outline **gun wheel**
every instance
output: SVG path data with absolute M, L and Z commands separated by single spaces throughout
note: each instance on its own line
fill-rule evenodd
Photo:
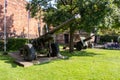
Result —
M 76 50 L 80 51 L 81 50 L 83 45 L 82 42 L 78 42 L 76 45 Z
M 33 44 L 26 44 L 23 49 L 23 56 L 24 60 L 29 61 L 31 61 L 37 58 L 36 57 L 35 51 L 32 45 Z

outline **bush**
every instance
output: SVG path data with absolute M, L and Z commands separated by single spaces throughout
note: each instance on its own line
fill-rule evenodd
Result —
M 0 51 L 3 51 L 4 49 L 4 40 L 0 40 Z
M 7 41 L 7 51 L 11 51 L 9 50 L 14 51 L 19 50 L 26 42 L 27 44 L 27 39 L 19 38 L 9 38 Z M 1 49 L 0 50 L 3 51 L 4 45 L 4 41 L 2 39 L 0 42 L 0 47 Z
M 104 43 L 114 41 L 112 42 L 117 42 L 118 40 L 117 41 L 118 36 L 108 35 L 103 35 L 105 36 L 100 36 L 100 43 Z

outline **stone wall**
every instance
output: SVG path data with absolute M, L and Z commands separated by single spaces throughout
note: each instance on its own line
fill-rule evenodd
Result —
M 27 2 L 24 0 L 7 0 L 7 6 L 6 11 L 7 11 L 6 15 L 7 21 L 7 33 L 9 37 L 24 37 L 28 38 L 28 33 L 29 31 L 29 36 L 30 38 L 34 38 L 38 37 L 38 21 L 36 19 L 32 18 L 29 19 L 29 29 L 28 26 L 28 13 L 25 8 Z M 1 37 L 3 36 L 4 24 L 3 26 L 4 22 L 4 0 L 1 0 L 0 3 L 0 35 Z M 40 24 L 41 28 L 45 25 L 44 24 L 43 22 Z

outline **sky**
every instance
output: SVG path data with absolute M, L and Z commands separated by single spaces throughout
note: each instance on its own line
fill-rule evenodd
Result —
M 32 1 L 30 0 L 25 0 L 28 1 Z
M 53 0 L 50 2 L 54 4 L 55 2 L 55 0 Z M 25 0 L 29 2 L 29 1 L 33 1 L 31 0 Z
M 53 0 L 49 2 L 52 3 L 52 7 L 56 8 L 57 7 L 53 4 L 55 4 L 55 0 Z M 25 0 L 29 2 L 29 1 L 33 1 L 31 0 Z

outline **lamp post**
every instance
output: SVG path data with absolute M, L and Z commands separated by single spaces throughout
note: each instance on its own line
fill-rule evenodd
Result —
M 95 37 L 95 41 L 94 39 L 95 46 L 97 44 L 99 40 L 98 41 L 98 36 L 97 31 L 98 33 L 98 29 L 99 28 L 95 27 L 94 31 Z
M 28 39 L 28 44 L 29 42 L 29 38 L 30 38 L 29 34 L 29 30 L 30 18 L 30 0 L 28 0 L 29 5 L 28 14 L 28 25 L 27 23 L 28 31 L 28 35 L 27 33 Z
M 4 0 L 4 53 L 2 53 L 6 55 L 7 54 L 6 50 L 7 52 L 6 48 L 7 50 L 6 45 L 7 42 L 6 41 L 6 30 L 7 32 L 6 27 L 6 14 L 7 8 L 6 10 L 7 6 L 7 0 Z

